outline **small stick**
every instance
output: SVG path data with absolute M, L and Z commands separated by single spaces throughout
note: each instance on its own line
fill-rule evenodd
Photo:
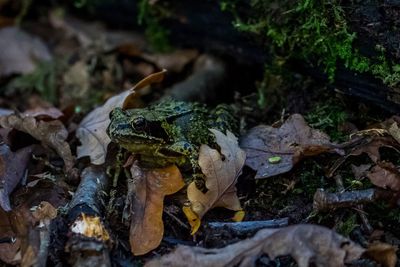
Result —
M 318 189 L 314 195 L 313 205 L 314 209 L 318 211 L 336 209 L 336 208 L 351 207 L 362 204 L 367 203 L 373 202 L 379 199 L 390 199 L 391 192 L 385 190 L 381 190 L 372 188 L 372 189 L 361 190 L 345 192 L 330 193 L 326 192 L 322 189 Z
M 212 222 L 207 225 L 210 230 L 220 231 L 221 230 L 227 230 L 231 231 L 234 235 L 243 235 L 258 231 L 259 230 L 265 228 L 276 228 L 288 226 L 289 220 L 286 216 L 286 218 L 277 219 L 261 221 L 255 221 L 233 222 Z

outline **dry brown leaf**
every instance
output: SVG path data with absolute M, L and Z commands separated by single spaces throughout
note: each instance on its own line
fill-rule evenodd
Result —
M 245 161 L 246 155 L 244 151 L 238 146 L 237 138 L 232 133 L 228 131 L 226 135 L 217 130 L 209 129 L 216 136 L 216 143 L 221 147 L 221 154 L 216 150 L 211 148 L 207 145 L 201 145 L 199 155 L 199 164 L 203 173 L 206 178 L 206 186 L 208 190 L 204 193 L 197 189 L 195 182 L 190 183 L 187 189 L 187 195 L 190 202 L 190 208 L 198 218 L 188 215 L 188 210 L 184 209 L 187 216 L 192 227 L 192 234 L 195 233 L 200 225 L 200 220 L 207 211 L 215 207 L 224 207 L 236 211 L 241 210 L 240 202 L 236 193 L 236 183 L 237 179 L 240 174 Z M 193 221 L 197 219 L 199 221 Z
M 80 141 L 82 145 L 77 147 L 77 157 L 80 158 L 85 156 L 89 156 L 92 164 L 99 165 L 104 163 L 107 151 L 107 146 L 111 141 L 106 132 L 106 130 L 110 122 L 109 114 L 115 107 L 135 108 L 135 104 L 134 106 L 136 95 L 134 89 L 139 90 L 153 83 L 162 81 L 165 71 L 164 71 L 150 75 L 141 81 L 134 87 L 130 90 L 125 91 L 108 99 L 104 105 L 93 110 L 82 120 L 76 132 L 76 136 Z
M 240 145 L 247 153 L 246 165 L 257 171 L 256 178 L 266 178 L 290 171 L 295 164 L 300 160 L 305 157 L 317 155 L 326 152 L 332 152 L 343 153 L 335 144 L 330 142 L 328 135 L 322 132 L 309 127 L 302 116 L 298 114 L 294 114 L 287 119 L 285 123 L 278 128 L 262 125 L 252 128 L 241 140 Z
M 400 191 L 400 172 L 393 163 L 389 162 L 380 162 L 372 168 L 366 175 L 374 185 L 386 189 L 390 189 L 394 191 Z
M 178 168 L 174 165 L 161 169 L 142 170 L 137 165 L 133 164 L 131 170 L 133 181 L 130 186 L 131 206 L 131 215 L 130 238 L 131 250 L 134 255 L 143 255 L 159 246 L 163 236 L 164 231 L 164 227 L 162 219 L 163 205 L 163 200 L 166 195 L 174 194 L 184 187 L 184 181 Z
M 312 262 L 318 267 L 335 267 L 344 266 L 354 260 L 358 259 L 365 250 L 361 247 L 348 239 L 327 228 L 315 225 L 295 225 L 278 229 L 265 229 L 261 230 L 253 237 L 219 249 L 207 249 L 198 247 L 180 246 L 171 253 L 159 258 L 146 263 L 145 267 L 150 267 L 173 266 L 178 267 L 191 266 L 202 267 L 255 266 L 255 262 L 259 256 L 265 253 L 272 259 L 279 256 L 288 255 L 292 256 L 297 263 L 299 267 L 308 267 Z
M 9 115 L 0 117 L 0 123 L 1 127 L 8 129 L 15 129 L 29 134 L 33 137 L 41 142 L 45 146 L 53 148 L 57 153 L 64 161 L 66 171 L 68 172 L 73 169 L 74 162 L 74 158 L 72 155 L 69 144 L 66 141 L 68 134 L 67 130 L 61 121 L 56 120 L 50 121 L 46 121 L 38 120 L 31 116 L 20 115 L 14 114 Z
M 14 152 L 10 150 L 9 146 L 4 143 L 0 145 L 0 181 L 1 185 L 0 190 L 0 205 L 6 212 L 12 210 L 9 197 L 26 173 L 26 169 L 32 152 L 32 147 L 27 147 Z
M 365 251 L 365 256 L 377 262 L 382 264 L 382 266 L 387 267 L 395 267 L 396 265 L 397 260 L 397 256 L 396 254 L 397 248 L 386 243 L 373 243 L 368 247 L 366 253 Z
M 8 27 L 0 29 L 0 76 L 7 76 L 13 74 L 24 74 L 32 72 L 36 68 L 36 64 L 40 61 L 48 61 L 52 59 L 52 57 L 49 51 L 45 45 L 40 39 L 29 34 L 16 27 Z

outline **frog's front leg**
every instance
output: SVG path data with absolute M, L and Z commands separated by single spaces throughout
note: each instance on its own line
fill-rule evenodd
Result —
M 207 191 L 205 184 L 205 177 L 200 168 L 198 160 L 199 158 L 199 152 L 198 148 L 191 144 L 185 141 L 180 141 L 171 145 L 170 149 L 176 152 L 178 152 L 185 156 L 186 160 L 188 160 L 192 169 L 192 173 L 193 172 L 191 181 L 194 181 L 198 189 L 203 192 Z

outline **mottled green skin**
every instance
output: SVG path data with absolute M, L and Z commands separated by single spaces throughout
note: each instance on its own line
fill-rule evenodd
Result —
M 124 110 L 117 108 L 112 111 L 110 115 L 111 122 L 107 130 L 107 132 L 112 141 L 118 144 L 129 151 L 140 155 L 141 163 L 149 167 L 163 167 L 171 164 L 175 164 L 186 169 L 192 168 L 194 172 L 199 172 L 198 159 L 198 152 L 201 144 L 215 145 L 213 136 L 209 130 L 211 128 L 217 129 L 225 133 L 227 129 L 235 133 L 236 129 L 236 121 L 232 114 L 232 110 L 227 105 L 220 105 L 210 112 L 205 106 L 197 103 L 192 103 L 169 100 L 143 108 Z

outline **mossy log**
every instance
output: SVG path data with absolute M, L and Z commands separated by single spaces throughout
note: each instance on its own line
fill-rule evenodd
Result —
M 295 1 L 291 0 L 275 1 L 241 1 L 226 0 L 219 3 L 210 0 L 180 1 L 161 1 L 151 4 L 146 0 L 139 1 L 102 1 L 97 6 L 94 14 L 111 24 L 132 28 L 138 15 L 149 24 L 155 22 L 168 32 L 168 39 L 174 47 L 192 47 L 232 58 L 238 62 L 258 66 L 262 69 L 265 64 L 273 64 L 278 60 L 284 60 L 286 66 L 292 70 L 320 79 L 330 85 L 329 87 L 337 89 L 395 112 L 400 111 L 400 0 L 379 0 L 351 1 L 344 3 L 338 0 L 326 1 L 311 0 Z M 142 8 L 147 4 L 147 8 Z

